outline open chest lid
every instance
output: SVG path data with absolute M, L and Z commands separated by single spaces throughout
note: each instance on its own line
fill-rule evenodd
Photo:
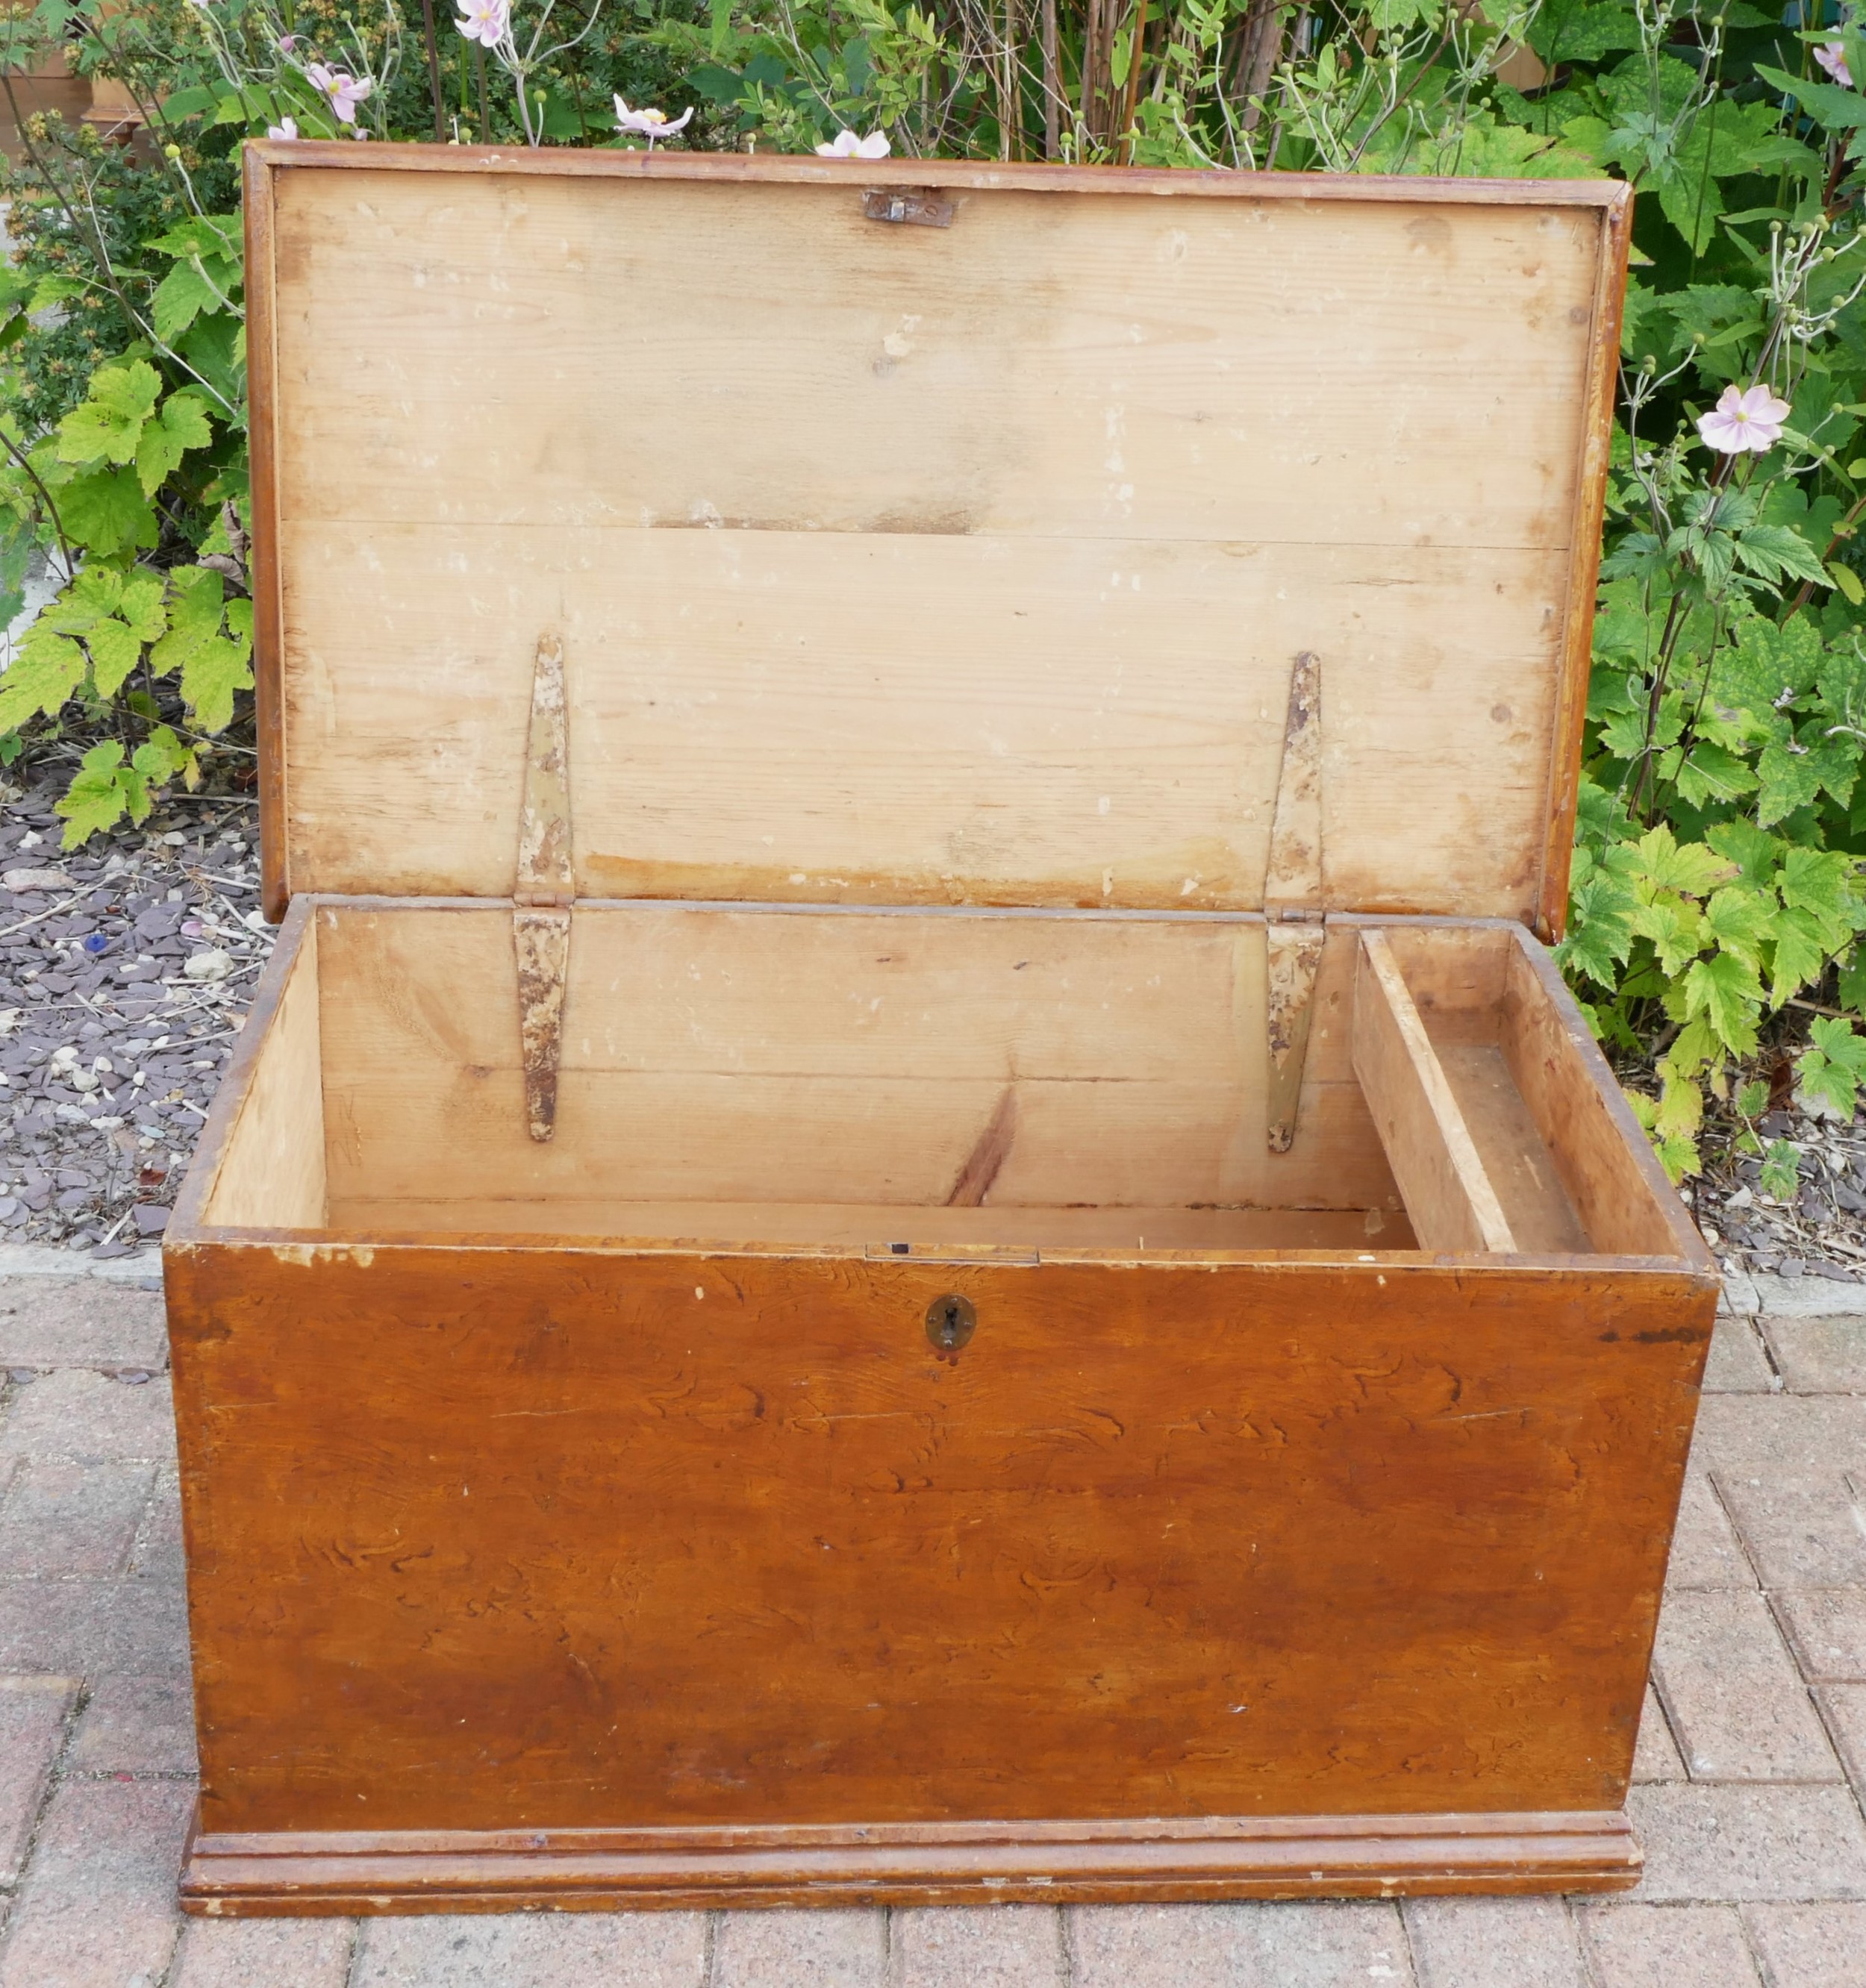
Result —
M 951 164 L 266 143 L 249 147 L 247 206 L 260 736 L 269 908 L 298 892 L 510 897 L 516 877 L 540 642 L 564 658 L 572 880 L 576 896 L 1190 909 L 1261 908 L 1297 657 L 1312 656 L 1320 854 L 1311 908 L 1506 916 L 1558 929 L 1565 897 L 1631 195 L 1613 183 L 1391 181 Z

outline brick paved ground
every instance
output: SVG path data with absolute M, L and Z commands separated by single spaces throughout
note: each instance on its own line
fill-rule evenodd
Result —
M 120 1283 L 0 1276 L 0 1988 L 1861 1988 L 1866 1973 L 1866 1293 L 1805 1280 L 1757 1293 L 1739 1280 L 1716 1343 L 1641 1737 L 1632 1803 L 1648 1859 L 1640 1892 L 1610 1904 L 1541 1899 L 1332 1905 L 377 1920 L 181 1923 L 171 1906 L 177 1862 L 193 1790 L 174 1464 L 158 1297 Z

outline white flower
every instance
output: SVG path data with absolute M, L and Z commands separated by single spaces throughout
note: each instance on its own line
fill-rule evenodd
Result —
M 299 139 L 300 133 L 295 119 L 288 115 L 278 124 L 268 127 L 267 135 L 270 139 L 293 140 Z
M 1790 404 L 1776 397 L 1768 387 L 1759 384 L 1746 390 L 1733 383 L 1726 387 L 1715 409 L 1698 418 L 1699 435 L 1709 446 L 1723 453 L 1766 452 L 1781 439 L 1782 425 L 1793 411 Z
M 1849 88 L 1853 86 L 1853 79 L 1846 58 L 1844 43 L 1835 42 L 1816 47 L 1814 51 L 1815 61 L 1837 83 Z
M 859 138 L 852 131 L 843 129 L 832 142 L 818 144 L 815 149 L 818 156 L 835 158 L 854 157 L 866 160 L 877 160 L 889 157 L 892 145 L 886 133 L 878 130 L 864 138 Z
M 476 42 L 489 49 L 496 47 L 506 34 L 509 22 L 510 0 L 455 0 L 462 15 L 455 22 L 456 29 L 469 41 Z
M 631 110 L 619 93 L 614 96 L 618 130 L 622 133 L 633 133 L 647 137 L 650 152 L 657 140 L 667 137 L 682 130 L 695 113 L 691 106 L 676 120 L 670 120 L 665 111 L 649 106 Z

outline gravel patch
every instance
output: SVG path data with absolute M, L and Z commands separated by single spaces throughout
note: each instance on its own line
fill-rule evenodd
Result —
M 92 1258 L 131 1257 L 156 1249 L 273 938 L 259 913 L 256 806 L 229 800 L 175 800 L 157 809 L 141 830 L 125 827 L 67 855 L 59 847 L 63 825 L 51 811 L 63 783 L 49 781 L 7 801 L 0 820 L 0 1245 L 54 1245 Z
M 1803 1113 L 1790 1104 L 1769 1112 L 1756 1127 L 1764 1141 L 1787 1141 L 1800 1155 L 1799 1182 L 1792 1199 L 1777 1199 L 1763 1190 L 1760 1158 L 1739 1155 L 1729 1148 L 1715 1155 L 1705 1141 L 1707 1175 L 1688 1188 L 1686 1199 L 1706 1239 L 1726 1271 L 1866 1284 L 1866 1121 L 1858 1114 L 1845 1123 Z

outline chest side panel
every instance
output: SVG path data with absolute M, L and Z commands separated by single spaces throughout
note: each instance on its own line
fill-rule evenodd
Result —
M 422 1250 L 283 1252 L 195 1246 L 170 1262 L 207 1829 L 404 1828 L 1612 1808 L 1623 1798 L 1713 1296 L 1703 1280 L 1593 1273 L 1301 1268 L 996 1266 Z M 923 1317 L 948 1290 L 976 1304 L 977 1334 L 950 1366 L 934 1354 Z
M 345 169 L 279 171 L 270 217 L 279 670 L 290 888 L 499 894 L 512 889 L 533 652 L 547 626 L 566 645 L 577 886 L 581 894 L 1255 908 L 1261 894 L 1293 656 L 1323 658 L 1325 896 L 1334 906 L 1526 916 L 1538 903 L 1552 779 L 1568 727 L 1560 666 L 1577 613 L 1573 558 L 1609 222 L 1604 206 L 1455 199 L 1170 198 L 957 188 L 950 228 L 891 227 L 865 218 L 858 177 L 814 185 Z

